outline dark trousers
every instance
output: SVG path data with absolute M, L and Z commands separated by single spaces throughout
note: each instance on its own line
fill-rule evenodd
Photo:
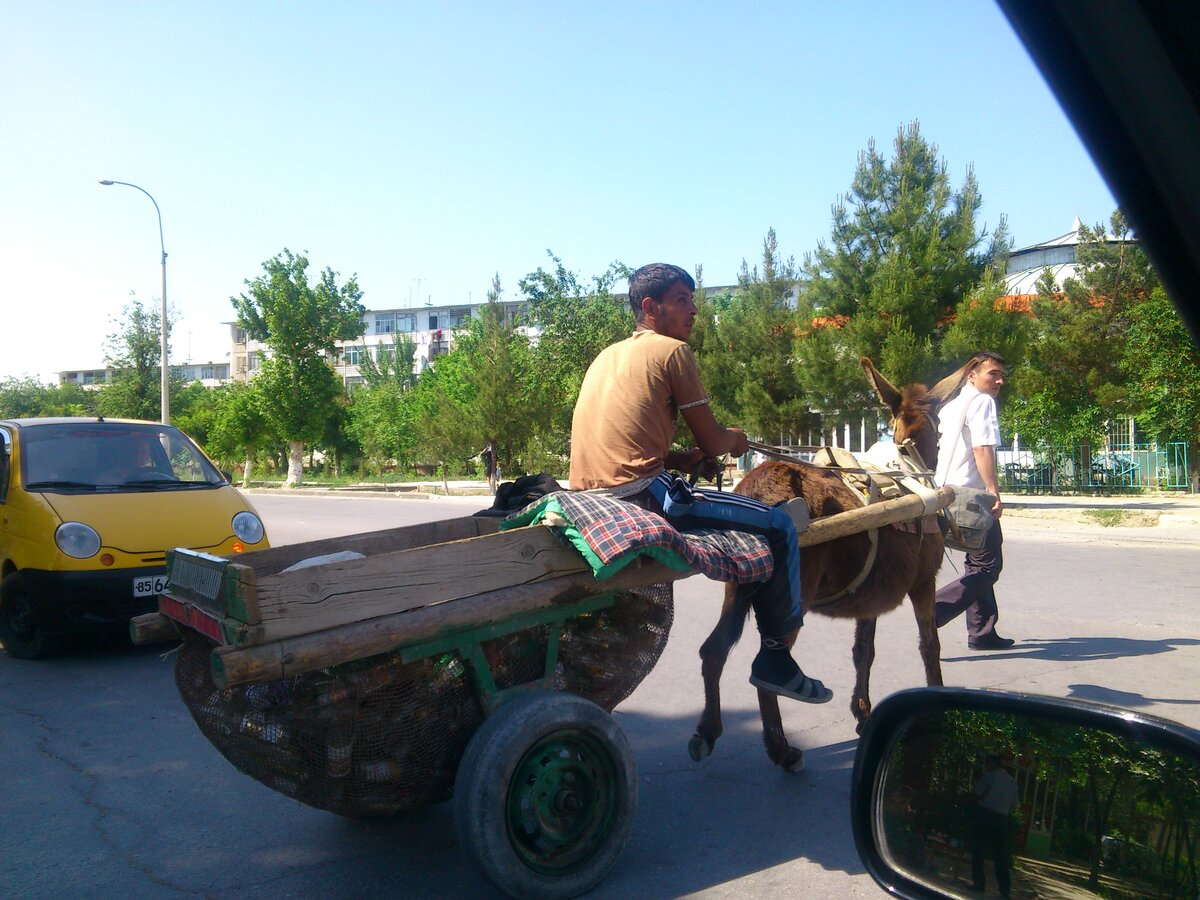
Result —
M 965 611 L 968 640 L 972 643 L 994 635 L 998 612 L 994 588 L 1003 567 L 1002 545 L 1003 541 L 1000 519 L 996 519 L 987 533 L 984 545 L 980 550 L 966 555 L 963 576 L 938 590 L 936 597 L 936 623 L 939 628 Z
M 985 856 L 991 856 L 994 864 L 997 886 L 1002 897 L 1007 897 L 1010 892 L 1010 826 L 1009 817 L 981 807 L 976 807 L 973 827 L 972 844 L 972 879 L 975 886 L 982 890 L 986 884 L 985 869 Z
M 790 517 L 782 510 L 736 494 L 693 489 L 694 502 L 674 503 L 667 491 L 672 479 L 665 472 L 643 493 L 625 499 L 665 517 L 677 530 L 719 529 L 750 532 L 765 537 L 771 550 L 774 564 L 769 581 L 741 585 L 738 591 L 748 596 L 760 634 L 765 638 L 784 638 L 803 623 L 799 583 L 799 553 L 797 533 Z

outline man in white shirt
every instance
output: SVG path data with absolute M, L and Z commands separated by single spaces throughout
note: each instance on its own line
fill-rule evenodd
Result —
M 993 521 L 981 550 L 966 554 L 963 577 L 940 588 L 936 596 L 936 621 L 939 628 L 965 611 L 969 647 L 974 650 L 997 650 L 1009 648 L 1016 642 L 998 635 L 995 630 L 998 612 L 994 589 L 1003 565 L 1000 519 L 1003 509 L 997 480 L 996 450 L 1000 443 L 996 399 L 1004 382 L 1005 361 L 996 353 L 985 351 L 975 355 L 967 364 L 965 382 L 957 395 L 939 410 L 939 445 L 937 475 L 938 484 L 983 489 L 997 498 L 992 509 Z
M 985 857 L 990 855 L 993 861 L 999 892 L 1002 897 L 1008 897 L 1010 893 L 1011 815 L 1018 802 L 1019 790 L 1017 782 L 1005 769 L 999 755 L 989 754 L 985 761 L 985 772 L 975 786 L 977 805 L 972 821 L 972 863 L 973 889 L 982 893 L 986 888 Z

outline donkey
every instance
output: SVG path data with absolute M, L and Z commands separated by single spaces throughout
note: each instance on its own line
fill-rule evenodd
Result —
M 941 685 L 940 646 L 935 620 L 935 579 L 944 555 L 943 537 L 935 520 L 926 516 L 910 531 L 891 525 L 879 529 L 875 564 L 858 587 L 849 593 L 844 588 L 862 572 L 870 549 L 870 536 L 863 532 L 801 549 L 801 591 L 805 611 L 856 620 L 853 658 L 857 675 L 850 706 L 860 731 L 870 712 L 869 677 L 875 653 L 874 644 L 877 617 L 898 607 L 906 594 L 911 598 L 919 630 L 919 646 L 928 685 Z M 802 463 L 768 461 L 750 471 L 734 491 L 772 505 L 802 496 L 814 518 L 860 508 L 861 503 L 835 470 Z M 898 391 L 865 356 L 860 362 L 880 401 L 891 410 L 895 443 L 912 441 L 921 460 L 929 467 L 937 465 L 937 409 L 962 381 L 962 370 L 942 380 L 931 390 L 918 383 Z M 696 762 L 709 755 L 722 732 L 718 683 L 729 652 L 740 637 L 751 604 L 729 584 L 719 620 L 700 650 L 706 705 L 689 744 L 689 754 Z M 758 691 L 767 754 L 774 763 L 794 772 L 803 769 L 803 753 L 786 742 L 776 695 Z

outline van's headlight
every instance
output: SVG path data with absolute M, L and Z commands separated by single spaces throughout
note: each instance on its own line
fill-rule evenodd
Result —
M 234 533 L 247 544 L 257 544 L 263 539 L 265 532 L 264 526 L 258 516 L 248 511 L 238 512 L 233 518 L 232 525 Z
M 96 554 L 101 546 L 101 540 L 97 532 L 89 526 L 78 522 L 66 522 L 57 527 L 55 534 L 55 542 L 60 551 L 73 558 L 86 559 Z

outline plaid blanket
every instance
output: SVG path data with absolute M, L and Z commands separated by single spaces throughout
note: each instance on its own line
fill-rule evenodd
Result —
M 626 502 L 583 492 L 562 491 L 549 494 L 504 520 L 499 527 L 503 529 L 539 524 L 550 526 L 576 548 L 587 561 L 598 579 L 610 577 L 640 554 L 648 555 L 676 570 L 696 570 L 715 580 L 740 583 L 766 581 L 773 572 L 773 560 L 765 537 L 743 532 L 706 529 L 684 532 L 677 531 L 663 517 Z

